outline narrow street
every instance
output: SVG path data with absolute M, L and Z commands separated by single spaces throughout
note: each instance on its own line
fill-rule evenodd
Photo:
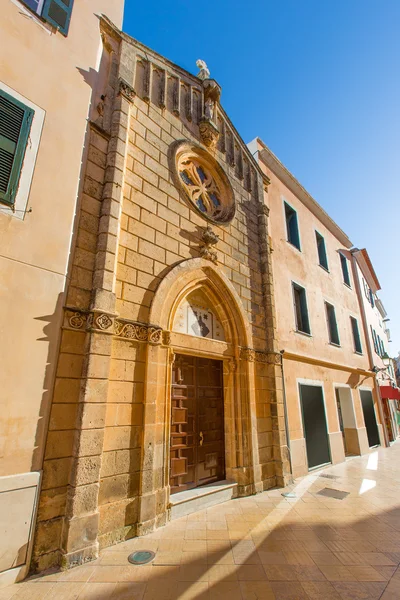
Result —
M 104 550 L 97 561 L 68 571 L 41 576 L 0 590 L 0 600 L 70 600 L 74 599 L 99 600 L 259 600 L 398 600 L 400 596 L 400 443 L 389 448 L 373 451 L 368 455 L 351 459 L 345 463 L 319 471 L 299 480 L 287 491 L 295 494 L 296 498 L 283 498 L 281 490 L 270 491 L 253 497 L 233 500 L 172 522 L 147 537 L 134 539 Z M 154 562 L 146 566 L 131 566 L 127 560 L 128 554 L 139 549 L 153 550 L 156 554 Z M 337 498 L 319 494 L 323 490 Z

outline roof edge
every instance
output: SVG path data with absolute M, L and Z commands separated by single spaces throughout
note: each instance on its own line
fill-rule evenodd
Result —
M 301 184 L 259 137 L 257 137 L 249 144 L 259 143 L 262 148 L 259 152 L 261 159 L 275 174 L 303 203 L 326 227 L 343 245 L 347 249 L 352 248 L 353 244 L 346 234 L 336 223 L 321 206 L 307 191 Z

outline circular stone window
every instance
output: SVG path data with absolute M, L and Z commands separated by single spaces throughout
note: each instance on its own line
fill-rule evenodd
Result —
M 208 220 L 217 224 L 229 223 L 233 218 L 235 211 L 235 203 L 233 191 L 226 175 L 216 160 L 200 147 L 189 143 L 182 143 L 178 148 L 175 154 L 175 167 L 177 180 L 189 201 L 202 216 Z

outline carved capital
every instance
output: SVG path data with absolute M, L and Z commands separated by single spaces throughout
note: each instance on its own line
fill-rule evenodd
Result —
M 205 146 L 211 148 L 215 147 L 219 139 L 220 133 L 216 125 L 212 121 L 212 120 L 205 117 L 200 120 L 199 127 L 200 136 Z
M 217 252 L 212 247 L 217 244 L 219 240 L 219 236 L 212 230 L 210 226 L 207 226 L 203 231 L 202 236 L 202 240 L 200 243 L 200 256 L 215 263 L 217 262 L 218 258 Z
M 163 345 L 168 346 L 171 344 L 171 332 L 169 331 L 163 331 L 162 334 L 162 341 Z
M 136 94 L 135 91 L 131 85 L 127 83 L 124 79 L 120 78 L 119 81 L 119 86 L 118 93 L 126 98 L 128 101 L 133 102 L 134 98 Z

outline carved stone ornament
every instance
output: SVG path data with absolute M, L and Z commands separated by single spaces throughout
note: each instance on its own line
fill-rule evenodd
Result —
M 161 343 L 162 329 L 157 327 L 133 322 L 128 322 L 118 319 L 114 323 L 114 334 L 122 338 L 155 344 Z
M 235 201 L 233 191 L 228 178 L 219 163 L 202 148 L 192 143 L 183 141 L 178 143 L 173 166 L 176 182 L 183 190 L 188 200 L 201 216 L 210 221 L 217 224 L 229 223 L 233 219 L 235 212 Z
M 202 241 L 200 244 L 200 256 L 215 263 L 216 263 L 218 259 L 217 252 L 211 248 L 219 242 L 219 237 L 208 225 L 203 231 L 202 237 Z
M 199 132 L 204 145 L 210 148 L 214 148 L 219 140 L 220 133 L 216 125 L 211 120 L 205 117 L 200 120 L 199 127 Z
M 163 331 L 162 335 L 163 345 L 168 346 L 171 344 L 171 332 L 169 331 Z
M 260 363 L 279 365 L 281 364 L 281 354 L 274 352 L 265 352 L 257 351 L 253 349 L 249 348 L 241 348 L 240 353 L 240 358 L 249 362 L 262 362 Z
M 110 328 L 112 326 L 113 322 L 111 318 L 108 315 L 104 314 L 100 314 L 96 316 L 95 320 L 95 324 L 98 328 L 102 330 L 106 330 Z
M 128 101 L 132 102 L 133 101 L 136 94 L 132 86 L 129 84 L 123 79 L 119 79 L 119 94 L 125 97 Z
M 196 66 L 200 69 L 199 73 L 197 75 L 198 78 L 202 80 L 208 79 L 210 76 L 210 72 L 208 68 L 206 63 L 202 59 L 198 59 L 196 62 Z
M 69 317 L 68 322 L 71 328 L 78 330 L 83 328 L 87 320 L 87 315 L 79 312 L 75 312 L 70 316 Z

